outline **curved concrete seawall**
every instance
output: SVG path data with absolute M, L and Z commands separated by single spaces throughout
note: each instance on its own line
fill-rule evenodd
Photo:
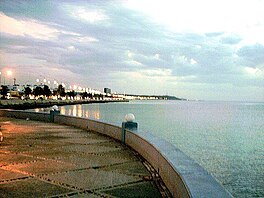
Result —
M 132 131 L 126 130 L 126 145 L 127 145 L 136 151 L 152 165 L 159 174 L 167 187 L 170 191 L 173 197 L 232 197 L 208 172 L 181 151 L 171 144 L 160 138 L 154 136 L 149 133 L 134 132 Z M 117 140 L 121 140 L 121 127 L 91 119 L 62 115 L 54 115 L 54 123 L 69 125 L 88 130 L 92 130 L 111 137 Z M 21 119 L 29 119 L 48 122 L 50 121 L 50 114 L 46 113 L 10 110 L 0 110 L 0 116 L 20 118 Z

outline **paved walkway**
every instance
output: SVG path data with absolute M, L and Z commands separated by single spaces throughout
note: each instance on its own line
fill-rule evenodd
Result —
M 164 197 L 168 195 L 160 183 L 160 179 L 150 166 L 145 162 L 134 152 L 114 140 L 96 133 L 85 131 L 77 128 L 49 123 L 22 120 L 0 117 L 1 132 L 4 134 L 4 140 L 0 145 L 0 197 L 102 197 Z

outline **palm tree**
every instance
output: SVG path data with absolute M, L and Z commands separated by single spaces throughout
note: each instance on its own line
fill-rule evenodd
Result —
M 76 95 L 75 91 L 73 90 L 69 92 L 68 93 L 69 97 L 73 99 L 74 99 L 74 98 Z
M 32 95 L 32 91 L 30 87 L 26 87 L 24 91 L 25 96 L 28 97 L 31 93 Z
M 2 99 L 6 99 L 7 94 L 9 90 L 7 86 L 5 85 L 1 85 L 1 91 Z
M 83 99 L 87 99 L 88 95 L 88 93 L 86 92 L 85 92 L 81 93 L 82 100 Z
M 43 95 L 43 89 L 39 86 L 37 86 L 33 91 L 33 93 L 35 97 L 38 96 Z
M 57 95 L 61 96 L 59 97 L 64 97 L 66 95 L 65 90 L 65 88 L 60 84 L 58 87 L 57 91 Z
M 48 86 L 46 85 L 44 85 L 43 91 L 43 95 L 47 97 L 49 97 L 51 94 L 51 92 Z

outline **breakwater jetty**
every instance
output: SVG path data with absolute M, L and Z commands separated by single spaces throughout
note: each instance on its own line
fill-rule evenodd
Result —
M 43 108 L 50 107 L 54 105 L 60 106 L 65 105 L 85 104 L 96 103 L 100 103 L 119 102 L 129 102 L 129 100 L 123 99 L 124 100 L 117 99 L 119 100 L 114 99 L 104 100 L 95 100 L 91 99 L 87 100 L 49 100 L 51 99 L 45 100 L 29 100 L 31 99 L 26 100 L 14 99 L 10 99 L 8 100 L 0 100 L 0 109 L 13 109 L 20 110 L 38 108 Z

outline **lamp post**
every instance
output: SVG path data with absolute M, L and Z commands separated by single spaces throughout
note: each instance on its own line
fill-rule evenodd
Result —
M 55 79 L 54 82 L 53 89 L 55 89 L 57 84 L 57 81 Z
M 38 79 L 36 79 L 37 85 L 39 84 L 40 80 Z
M 125 115 L 125 122 L 122 122 L 121 138 L 121 142 L 124 144 L 125 144 L 126 134 L 126 129 L 134 131 L 137 131 L 138 125 L 138 123 L 133 121 L 135 121 L 135 116 L 133 114 L 129 113 L 130 114 Z
M 0 72 L 0 73 L 0 87 L 2 84 L 1 80 L 2 72 Z

